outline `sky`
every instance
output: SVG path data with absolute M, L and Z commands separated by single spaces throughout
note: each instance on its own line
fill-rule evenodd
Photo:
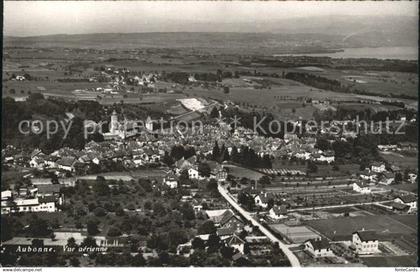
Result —
M 180 31 L 194 31 L 194 24 L 240 23 L 258 23 L 300 17 L 353 15 L 418 16 L 418 2 L 373 1 L 353 2 L 332 1 L 324 2 L 296 2 L 292 1 L 282 2 L 245 2 L 229 1 L 189 2 L 177 1 L 172 2 L 160 1 L 147 2 L 125 1 L 113 1 L 107 2 L 97 1 L 7 1 L 4 4 L 4 34 L 11 36 L 32 36 L 56 34 L 116 33 L 123 33 L 165 31 L 171 31 L 174 25 L 180 24 Z

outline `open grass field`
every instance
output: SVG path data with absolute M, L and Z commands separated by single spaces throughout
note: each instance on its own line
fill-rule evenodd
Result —
M 418 183 L 408 183 L 404 184 L 394 184 L 389 187 L 391 189 L 402 190 L 410 192 L 414 192 L 417 193 L 418 191 Z
M 409 255 L 407 256 L 399 256 L 369 257 L 365 257 L 361 258 L 362 262 L 369 267 L 416 267 L 417 265 L 417 256 L 413 255 Z
M 253 170 L 238 166 L 234 165 L 224 165 L 230 175 L 234 176 L 240 179 L 243 178 L 247 178 L 253 180 L 258 180 L 263 176 L 265 176 L 261 173 L 257 172 Z
M 416 74 L 412 73 L 391 72 L 375 71 L 340 70 L 330 69 L 324 69 L 320 70 L 319 67 L 311 67 L 304 69 L 300 67 L 298 68 L 289 69 L 292 71 L 299 72 L 306 72 L 310 73 L 331 79 L 337 80 L 346 85 L 350 86 L 354 89 L 363 90 L 374 93 L 382 94 L 402 94 L 406 95 L 417 96 L 418 78 Z
M 381 152 L 381 156 L 387 161 L 391 164 L 399 167 L 402 169 L 417 169 L 418 167 L 418 161 L 417 154 L 414 156 L 409 156 L 401 154 L 394 152 Z
M 363 216 L 359 217 L 345 217 L 333 219 L 306 221 L 305 223 L 327 237 L 333 240 L 350 240 L 353 232 L 361 229 L 372 230 L 376 231 L 376 232 L 379 237 L 383 236 L 385 238 L 391 234 L 409 235 L 417 232 L 416 228 L 413 227 L 413 220 L 416 220 L 417 215 L 381 215 L 377 216 L 373 216 L 367 217 Z
M 273 224 L 269 226 L 277 232 L 284 236 L 290 241 L 294 243 L 302 243 L 309 239 L 318 238 L 320 236 L 305 226 L 296 226 L 290 227 L 283 224 Z

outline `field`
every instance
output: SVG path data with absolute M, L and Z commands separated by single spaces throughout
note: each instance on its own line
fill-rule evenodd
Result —
M 234 165 L 224 165 L 230 175 L 234 176 L 240 179 L 243 178 L 247 178 L 253 180 L 258 180 L 264 175 L 260 173 L 253 170 L 238 166 Z
M 409 255 L 411 256 L 397 256 L 375 257 L 365 257 L 361 258 L 362 262 L 369 267 L 416 267 L 417 265 L 417 256 L 413 255 Z
M 327 237 L 333 240 L 351 240 L 351 236 L 354 231 L 363 229 L 376 231 L 379 237 L 389 238 L 391 234 L 398 235 L 408 235 L 416 233 L 416 228 L 414 223 L 412 222 L 416 220 L 416 215 L 394 215 L 390 216 L 386 215 L 377 216 L 345 217 L 333 219 L 306 221 L 305 223 Z
M 417 193 L 418 191 L 418 183 L 408 183 L 404 184 L 395 184 L 391 185 L 390 189 L 405 190 L 403 191 L 413 192 Z
M 309 239 L 318 238 L 319 238 L 319 235 L 315 233 L 311 230 L 304 226 L 296 226 L 290 227 L 283 224 L 274 224 L 269 226 L 272 228 L 272 229 L 286 237 L 289 240 L 294 243 L 302 243 Z
M 317 75 L 331 79 L 339 80 L 343 84 L 348 85 L 355 89 L 368 91 L 373 93 L 384 94 L 401 94 L 413 96 L 417 96 L 418 78 L 416 74 L 410 73 L 371 71 L 343 70 L 329 69 L 324 69 L 320 70 L 319 67 L 308 67 L 310 68 L 301 67 L 292 69 L 292 71 L 301 72 L 305 71 Z
M 407 169 L 405 168 L 412 169 L 417 169 L 418 167 L 418 162 L 417 153 L 413 156 L 409 156 L 393 152 L 381 152 L 381 156 L 387 161 L 391 164 L 399 167 L 402 169 Z

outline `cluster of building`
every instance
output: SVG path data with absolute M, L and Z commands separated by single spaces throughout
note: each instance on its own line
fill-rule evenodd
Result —
M 60 185 L 51 183 L 47 184 L 34 182 L 36 185 L 25 186 L 11 190 L 6 190 L 1 192 L 1 210 L 2 214 L 36 212 L 55 212 L 59 211 L 59 207 L 63 204 L 64 199 L 62 194 L 60 192 Z
M 379 238 L 375 231 L 371 231 L 362 229 L 358 231 L 353 232 L 350 247 L 353 251 L 352 252 L 359 255 L 367 255 L 380 253 L 379 244 Z M 337 250 L 329 240 L 325 238 L 315 238 L 309 239 L 304 243 L 304 250 L 308 252 L 313 258 L 319 258 L 332 257 L 336 256 Z

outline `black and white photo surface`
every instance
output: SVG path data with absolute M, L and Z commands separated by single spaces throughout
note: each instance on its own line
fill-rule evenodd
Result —
M 5 1 L 3 27 L 1 161 L 1 267 L 353 267 L 359 269 L 374 267 L 418 267 L 418 2 L 358 1 L 211 2 L 177 1 Z

